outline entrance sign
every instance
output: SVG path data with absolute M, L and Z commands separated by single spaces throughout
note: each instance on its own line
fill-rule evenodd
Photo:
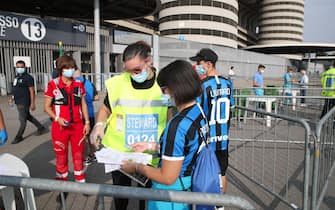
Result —
M 21 31 L 24 36 L 28 39 L 32 41 L 38 41 L 42 40 L 45 37 L 46 33 L 46 29 L 43 23 L 39 20 L 35 18 L 28 18 L 24 20 L 23 21 L 21 24 Z
M 60 19 L 44 19 L 36 17 L 32 17 L 24 15 L 20 15 L 15 13 L 0 11 L 0 40 L 23 41 L 44 43 L 57 44 L 60 40 L 64 44 L 74 45 L 81 46 L 86 46 L 87 35 L 86 30 L 86 25 L 80 22 L 70 21 L 64 21 Z

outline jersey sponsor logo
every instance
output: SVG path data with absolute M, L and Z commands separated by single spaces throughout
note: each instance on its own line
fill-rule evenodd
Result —
M 222 136 L 218 136 L 210 137 L 209 141 L 212 143 L 212 142 L 216 142 L 227 141 L 228 139 L 228 135 L 224 135 Z
M 158 140 L 158 114 L 126 114 L 126 120 L 125 145 L 129 145 L 133 144 L 137 142 L 157 142 Z

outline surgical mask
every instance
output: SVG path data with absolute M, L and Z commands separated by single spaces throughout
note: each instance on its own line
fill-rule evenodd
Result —
M 82 82 L 84 81 L 84 78 L 81 76 L 80 76 L 73 79 L 78 80 Z
M 266 70 L 261 70 L 259 71 L 263 74 L 265 71 Z
M 140 72 L 142 73 L 136 74 L 131 74 L 132 79 L 136 82 L 139 83 L 143 83 L 148 78 L 149 74 L 146 69 L 144 69 Z
M 63 69 L 63 76 L 68 77 L 69 78 L 73 76 L 75 69 L 73 68 L 69 69 Z
M 162 101 L 163 105 L 168 106 L 168 107 L 172 106 L 171 98 L 169 94 L 162 94 Z
M 206 70 L 201 66 L 203 65 L 196 65 L 196 72 L 201 76 L 206 74 Z
M 16 68 L 16 72 L 19 74 L 21 74 L 25 72 L 25 68 Z

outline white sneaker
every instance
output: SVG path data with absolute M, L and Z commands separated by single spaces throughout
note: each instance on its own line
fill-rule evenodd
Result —
M 304 104 L 300 104 L 301 107 L 306 107 L 308 105 Z

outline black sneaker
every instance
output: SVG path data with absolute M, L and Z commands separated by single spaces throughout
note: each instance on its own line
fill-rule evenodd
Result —
M 68 192 L 63 192 L 62 192 L 60 193 L 59 194 L 56 199 L 57 202 L 59 203 L 63 202 L 61 200 L 61 194 L 63 193 L 64 195 L 64 197 L 65 201 L 68 195 Z
M 84 165 L 87 166 L 93 163 L 97 162 L 96 156 L 93 154 L 92 154 L 88 155 L 88 156 L 84 161 Z
M 37 131 L 35 135 L 38 136 L 42 135 L 49 132 L 49 130 L 47 128 L 43 127 L 41 129 L 40 127 Z
M 23 138 L 21 137 L 17 137 L 10 143 L 12 144 L 16 144 L 21 142 L 22 140 L 23 142 Z

